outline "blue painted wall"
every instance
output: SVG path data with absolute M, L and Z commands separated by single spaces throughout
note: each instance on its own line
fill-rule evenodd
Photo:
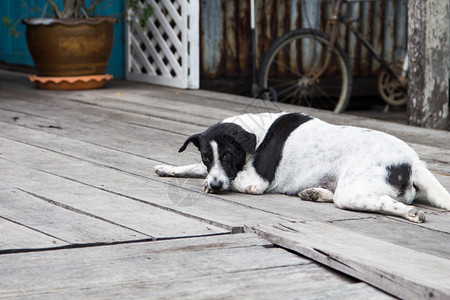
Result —
M 123 18 L 124 4 L 124 0 L 107 0 L 97 9 L 98 15 L 111 15 L 121 19 L 119 23 L 114 25 L 114 44 L 110 60 L 107 69 L 107 73 L 111 74 L 116 78 L 125 78 L 124 37 L 125 39 Z M 25 26 L 19 22 L 15 29 L 21 33 L 19 37 L 10 36 L 8 29 L 0 23 L 0 61 L 9 64 L 35 66 L 26 46 L 25 35 Z M 29 7 L 35 6 L 42 7 L 46 0 L 0 0 L 0 20 L 6 15 L 15 21 L 22 18 L 31 17 L 27 8 L 22 4 L 24 3 Z

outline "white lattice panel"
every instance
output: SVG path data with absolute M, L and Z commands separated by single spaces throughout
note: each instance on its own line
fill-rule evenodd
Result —
M 147 5 L 153 5 L 153 14 L 147 23 L 146 27 L 142 28 L 137 20 L 127 24 L 126 29 L 126 79 L 183 88 L 199 88 L 199 0 L 139 0 L 140 7 Z M 128 11 L 129 18 L 133 18 L 132 10 Z

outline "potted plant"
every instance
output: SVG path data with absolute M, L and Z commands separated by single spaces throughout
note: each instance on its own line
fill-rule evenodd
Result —
M 24 19 L 21 22 L 26 25 L 26 40 L 28 48 L 38 73 L 29 77 L 41 88 L 75 89 L 92 88 L 101 86 L 113 76 L 104 73 L 107 67 L 113 44 L 113 25 L 118 19 L 112 16 L 97 16 L 97 10 L 102 3 L 112 0 L 46 0 L 41 8 L 34 6 L 29 13 L 38 13 L 42 16 Z M 126 0 L 127 8 L 136 11 L 140 24 L 142 18 L 148 18 L 151 14 L 151 7 L 142 8 L 137 0 Z M 4 15 L 3 23 L 10 28 L 10 34 L 16 35 L 13 21 Z M 28 7 L 26 2 L 22 0 L 24 6 Z
M 104 82 L 113 77 L 105 73 L 113 45 L 113 28 L 116 18 L 109 16 L 96 16 L 96 9 L 104 0 L 92 0 L 87 5 L 85 0 L 63 0 L 55 4 L 55 0 L 47 0 L 41 9 L 34 7 L 32 12 L 41 11 L 42 17 L 25 18 L 21 22 L 26 25 L 26 40 L 28 48 L 38 73 L 29 77 L 35 82 L 39 88 L 75 89 L 92 88 L 103 86 Z M 4 17 L 2 22 L 10 27 L 10 33 L 15 34 L 12 21 Z

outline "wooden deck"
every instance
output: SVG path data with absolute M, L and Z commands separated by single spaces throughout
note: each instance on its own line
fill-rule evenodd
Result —
M 120 81 L 109 83 L 106 89 L 72 92 L 35 90 L 23 74 L 0 71 L 0 298 L 41 298 L 50 299 L 73 298 L 171 298 L 336 299 L 389 299 L 393 295 L 407 299 L 450 299 L 450 212 L 423 206 L 427 223 L 414 224 L 399 218 L 337 209 L 333 204 L 303 202 L 296 198 L 280 195 L 252 196 L 234 193 L 207 195 L 201 192 L 201 179 L 159 178 L 153 171 L 153 166 L 161 163 L 180 164 L 198 162 L 199 158 L 193 146 L 180 155 L 177 150 L 187 137 L 226 117 L 243 113 L 285 110 L 306 112 L 333 123 L 370 127 L 398 136 L 415 148 L 444 186 L 450 190 L 450 133 L 416 128 L 357 117 L 273 104 L 236 96 L 203 91 L 185 91 Z

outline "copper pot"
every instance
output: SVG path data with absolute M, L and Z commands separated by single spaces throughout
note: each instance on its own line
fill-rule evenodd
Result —
M 36 67 L 39 76 L 72 76 L 104 74 L 106 69 L 113 45 L 113 25 L 116 19 L 112 17 L 95 17 L 86 19 L 50 19 L 32 18 L 21 21 L 26 25 L 26 39 L 28 47 Z

